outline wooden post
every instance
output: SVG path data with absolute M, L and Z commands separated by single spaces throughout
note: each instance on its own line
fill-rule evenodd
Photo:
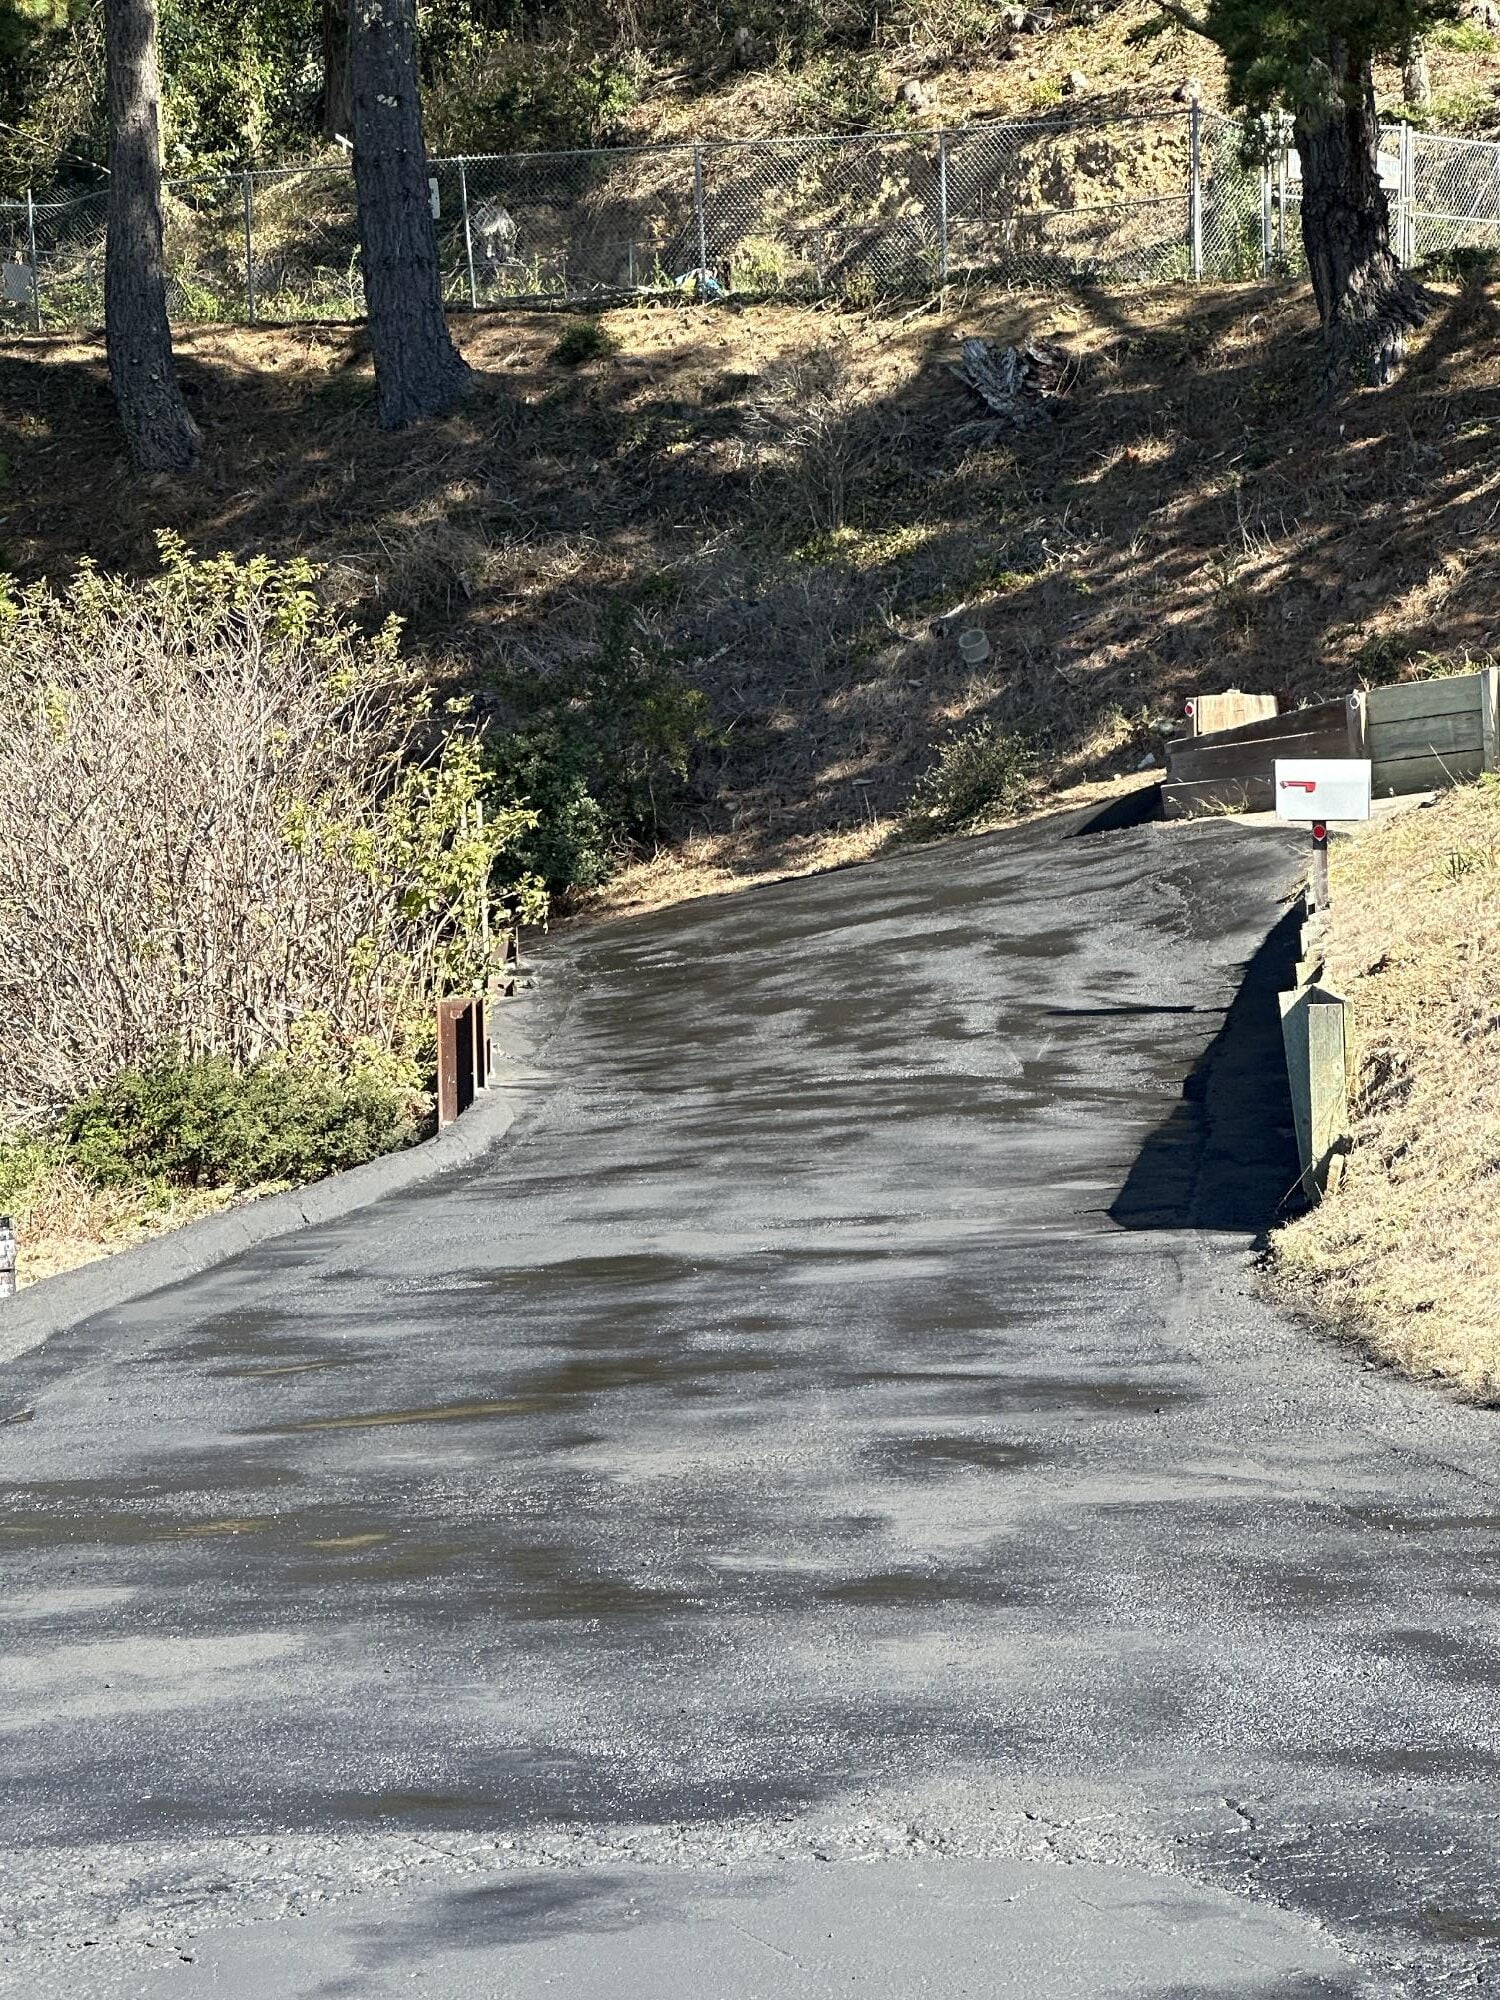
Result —
M 1280 996 L 1283 1034 L 1304 1191 L 1311 1200 L 1336 1185 L 1348 1144 L 1348 1039 L 1347 1003 L 1333 990 L 1312 983 Z
M 1486 771 L 1500 770 L 1500 669 L 1493 666 L 1482 671 L 1480 677 L 1481 719 L 1483 766 Z

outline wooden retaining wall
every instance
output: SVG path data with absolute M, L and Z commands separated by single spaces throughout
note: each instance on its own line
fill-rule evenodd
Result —
M 1405 683 L 1349 696 L 1349 756 L 1369 757 L 1372 765 L 1372 794 L 1380 798 L 1438 789 L 1478 777 L 1484 770 L 1497 768 L 1496 719 L 1496 669 L 1478 673 Z
M 1168 770 L 1162 793 L 1164 815 L 1174 817 L 1218 811 L 1269 811 L 1274 809 L 1274 765 L 1278 758 L 1370 758 L 1372 765 L 1372 794 L 1380 798 L 1444 788 L 1500 767 L 1500 745 L 1497 741 L 1497 668 L 1476 673 L 1410 682 L 1353 694 L 1344 701 L 1326 702 L 1230 729 L 1173 739 L 1167 746 Z

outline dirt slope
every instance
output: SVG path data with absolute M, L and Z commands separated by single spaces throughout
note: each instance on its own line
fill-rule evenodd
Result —
M 1500 596 L 1492 535 L 1500 501 L 1495 290 L 1478 280 L 1445 293 L 1401 383 L 1330 410 L 1315 403 L 1311 309 L 1298 289 L 1039 299 L 973 295 L 932 313 L 855 314 L 796 307 L 631 309 L 605 317 L 618 351 L 577 370 L 552 357 L 559 324 L 546 316 L 484 315 L 457 323 L 483 387 L 455 418 L 396 438 L 375 429 L 368 361 L 358 329 L 197 330 L 180 338 L 188 389 L 208 440 L 208 463 L 193 480 L 132 484 L 122 464 L 98 346 L 61 340 L 0 348 L 0 447 L 4 454 L 3 561 L 21 578 L 67 574 L 83 556 L 126 569 L 153 561 L 153 530 L 172 526 L 198 547 L 304 552 L 329 565 L 329 586 L 365 618 L 398 610 L 434 672 L 473 686 L 506 660 L 545 666 L 596 640 L 612 600 L 623 593 L 711 699 L 722 746 L 705 759 L 678 825 L 736 868 L 779 866 L 827 835 L 852 832 L 899 811 L 944 733 L 977 716 L 1026 734 L 1054 783 L 1133 769 L 1191 691 L 1234 684 L 1297 698 L 1422 671 L 1486 647 Z M 1075 364 L 1054 422 L 987 442 L 960 433 L 981 410 L 947 369 L 962 334 L 1056 340 Z M 994 656 L 972 672 L 958 655 L 957 626 L 986 629 Z M 823 390 L 810 406 L 787 365 L 811 354 Z

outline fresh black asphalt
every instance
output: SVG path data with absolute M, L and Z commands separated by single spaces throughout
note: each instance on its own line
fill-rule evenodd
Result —
M 29 1996 L 691 1996 L 1364 1996 L 1500 1992 L 1497 1416 L 1390 1376 L 1254 1298 L 1253 1247 L 1296 1175 L 1273 995 L 1294 951 L 1294 842 L 1213 822 L 1075 836 L 1054 822 L 554 939 L 518 1020 L 537 1050 L 514 1130 L 485 1160 L 97 1316 L 0 1369 L 0 1991 Z

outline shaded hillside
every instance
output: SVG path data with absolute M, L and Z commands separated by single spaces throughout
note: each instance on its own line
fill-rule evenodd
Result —
M 199 479 L 132 486 L 123 469 L 98 347 L 59 340 L 0 348 L 5 563 L 22 578 L 65 574 L 85 555 L 109 567 L 150 565 L 155 528 L 171 526 L 200 548 L 305 553 L 328 566 L 328 588 L 370 620 L 396 610 L 436 676 L 494 698 L 495 676 L 545 678 L 598 643 L 623 603 L 659 654 L 709 697 L 715 734 L 669 824 L 735 867 L 783 866 L 811 843 L 898 813 L 945 735 L 979 717 L 1026 737 L 1051 783 L 1135 767 L 1190 691 L 1234 683 L 1298 698 L 1416 672 L 1487 646 L 1497 611 L 1496 292 L 1482 279 L 1446 291 L 1398 386 L 1319 409 L 1310 304 L 1296 289 L 1039 299 L 971 296 L 944 313 L 856 314 L 798 308 L 653 307 L 604 315 L 602 353 L 578 367 L 557 358 L 558 322 L 521 313 L 459 320 L 465 352 L 486 373 L 482 390 L 454 419 L 394 438 L 375 429 L 368 359 L 358 329 L 197 330 L 181 337 L 184 375 L 210 451 Z M 987 442 L 962 433 L 981 408 L 946 368 L 964 333 L 1056 340 L 1075 364 L 1055 422 Z M 987 631 L 993 657 L 971 671 L 954 644 L 958 625 Z

